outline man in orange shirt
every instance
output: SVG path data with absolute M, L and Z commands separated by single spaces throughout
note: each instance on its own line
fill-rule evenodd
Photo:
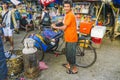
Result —
M 64 22 L 63 20 L 64 25 L 59 27 L 58 27 L 54 24 L 52 24 L 52 27 L 56 29 L 59 29 L 64 31 L 64 36 L 66 44 L 66 58 L 68 63 L 67 64 L 63 64 L 63 66 L 67 68 L 67 73 L 72 74 L 74 74 L 78 72 L 76 65 L 76 44 L 78 40 L 77 32 L 76 21 L 76 20 L 71 8 L 72 6 L 71 2 L 69 1 L 64 1 L 64 9 L 66 13 L 65 17 L 64 18 Z

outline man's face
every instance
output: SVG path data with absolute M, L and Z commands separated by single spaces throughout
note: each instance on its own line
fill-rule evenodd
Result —
M 7 8 L 7 4 L 3 3 L 2 6 L 3 8 Z
M 70 4 L 64 4 L 64 9 L 67 14 L 71 9 L 71 8 Z

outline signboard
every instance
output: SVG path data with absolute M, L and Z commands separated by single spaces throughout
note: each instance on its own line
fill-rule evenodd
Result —
M 77 3 L 73 3 L 73 9 L 74 13 L 75 13 L 88 14 L 89 13 L 89 9 L 91 4 L 90 2 L 75 2 Z
M 45 6 L 46 6 L 55 1 L 56 0 L 40 0 L 40 3 L 44 5 Z

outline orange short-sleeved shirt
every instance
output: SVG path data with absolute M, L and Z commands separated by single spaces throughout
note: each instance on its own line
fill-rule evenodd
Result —
M 76 21 L 75 16 L 71 10 L 70 12 L 68 12 L 65 16 L 64 20 L 64 24 L 67 26 L 64 32 L 64 37 L 66 42 L 77 42 L 78 40 L 77 29 L 76 25 Z

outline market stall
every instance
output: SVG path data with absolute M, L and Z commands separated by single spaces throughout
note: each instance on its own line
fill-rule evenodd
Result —
M 114 25 L 107 27 L 106 26 L 106 31 L 105 35 L 109 37 L 111 38 L 109 39 L 114 39 L 118 36 L 120 35 L 119 26 L 120 22 L 119 15 L 120 14 L 119 9 L 120 5 L 119 4 L 120 1 L 118 0 L 110 1 L 112 0 L 73 0 L 74 4 L 73 7 L 74 5 L 73 11 L 74 9 L 75 14 L 77 14 L 77 17 L 81 19 L 85 18 L 83 16 L 84 13 L 85 16 L 88 15 L 89 9 L 84 9 L 83 7 L 80 11 L 80 7 L 82 7 L 81 3 L 82 4 L 89 5 L 88 4 L 91 6 L 91 4 L 93 7 L 92 8 L 93 10 L 89 10 L 92 11 L 90 13 L 90 15 L 94 15 L 90 17 L 96 21 L 94 22 L 96 26 L 97 25 L 99 24 L 102 25 L 102 23 L 104 23 L 106 18 L 108 17 L 106 17 L 109 12 L 113 15 L 113 19 L 112 17 L 113 21 L 110 23 Z M 111 7 L 106 9 L 106 5 L 108 5 Z M 78 15 L 77 13 L 78 13 L 82 14 L 82 16 Z M 96 4 L 93 5 L 93 3 L 94 3 Z M 90 3 L 92 2 L 92 4 Z M 86 14 L 87 12 L 88 14 Z M 86 3 L 87 1 L 87 4 Z M 107 10 L 108 9 L 110 10 Z
M 104 3 L 103 3 L 100 1 L 84 0 L 86 1 L 81 1 L 77 2 L 79 1 L 74 1 L 73 6 L 73 12 L 74 12 L 76 16 L 77 22 L 78 32 L 79 30 L 80 34 L 85 35 L 90 35 L 92 39 L 95 44 L 94 46 L 95 48 L 99 48 L 102 42 L 102 39 L 105 33 L 106 28 L 104 27 L 106 26 L 99 26 L 98 28 L 98 25 L 102 25 L 102 22 L 104 21 L 102 21 L 100 16 L 102 12 L 102 10 Z M 98 32 L 100 33 L 96 33 L 96 31 Z

